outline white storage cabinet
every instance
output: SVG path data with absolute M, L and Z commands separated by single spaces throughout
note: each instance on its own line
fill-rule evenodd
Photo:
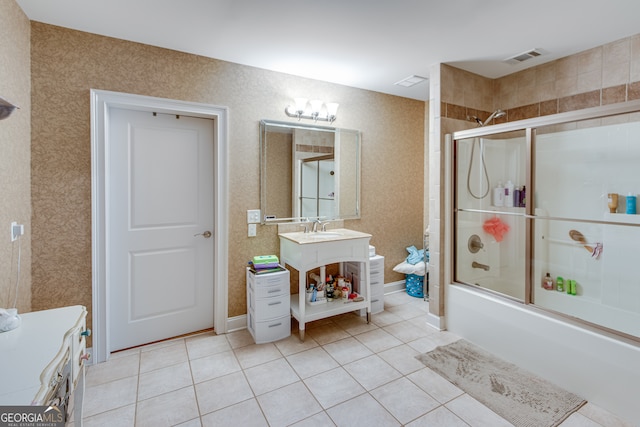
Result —
M 384 256 L 376 255 L 370 258 L 370 279 L 371 301 L 371 312 L 374 314 L 382 312 L 384 309 Z
M 289 270 L 262 274 L 256 274 L 247 268 L 246 278 L 247 284 L 247 326 L 255 342 L 259 344 L 276 341 L 291 336 L 290 292 Z

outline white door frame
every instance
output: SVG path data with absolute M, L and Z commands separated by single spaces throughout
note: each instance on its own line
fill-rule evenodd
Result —
M 106 240 L 107 203 L 106 154 L 111 107 L 192 116 L 213 119 L 217 122 L 214 132 L 214 219 L 214 328 L 217 333 L 227 333 L 228 301 L 228 227 L 229 222 L 228 205 L 228 108 L 212 105 L 122 93 L 91 89 L 91 144 L 92 186 L 92 328 L 94 332 L 92 348 L 94 363 L 104 362 L 108 359 L 110 351 L 108 314 L 110 303 L 107 290 Z

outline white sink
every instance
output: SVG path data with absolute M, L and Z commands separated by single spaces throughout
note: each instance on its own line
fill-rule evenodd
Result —
M 317 232 L 315 233 L 311 232 L 309 237 L 314 238 L 320 239 L 333 238 L 343 236 L 343 234 L 335 232 L 327 231 L 322 232 L 321 230 L 321 232 Z
M 371 235 L 348 229 L 333 229 L 333 230 L 314 232 L 292 232 L 279 234 L 280 236 L 299 244 L 316 243 L 322 241 L 335 241 L 358 238 L 365 237 L 371 237 Z

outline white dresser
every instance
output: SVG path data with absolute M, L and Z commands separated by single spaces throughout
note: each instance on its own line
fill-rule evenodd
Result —
M 91 333 L 86 328 L 86 308 L 82 306 L 72 306 L 20 314 L 22 322 L 20 327 L 0 334 L 0 406 L 55 405 L 70 417 L 74 413 L 75 426 L 82 426 L 82 396 L 84 389 L 84 364 L 88 357 L 85 337 Z
M 247 326 L 249 331 L 257 344 L 272 342 L 288 337 L 291 333 L 290 290 L 290 275 L 288 270 L 260 274 L 256 274 L 247 268 L 246 278 L 247 284 Z

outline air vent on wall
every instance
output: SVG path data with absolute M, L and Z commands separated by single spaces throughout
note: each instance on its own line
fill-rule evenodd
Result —
M 523 62 L 537 57 L 542 55 L 544 52 L 539 49 L 531 49 L 533 50 L 526 51 L 522 53 L 518 54 L 504 60 L 507 64 L 518 64 Z

